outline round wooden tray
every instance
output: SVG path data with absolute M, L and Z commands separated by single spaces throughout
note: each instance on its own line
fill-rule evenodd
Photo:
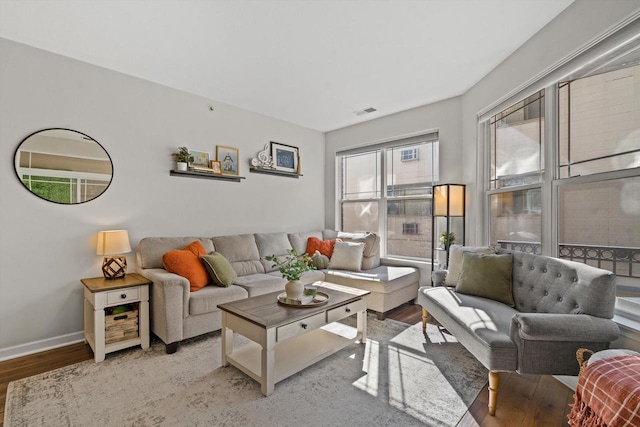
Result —
M 302 308 L 307 307 L 313 307 L 320 306 L 327 303 L 329 300 L 329 295 L 323 292 L 317 291 L 315 297 L 309 302 L 294 300 L 286 298 L 286 292 L 281 293 L 277 297 L 278 302 L 281 304 L 294 307 L 298 307 Z

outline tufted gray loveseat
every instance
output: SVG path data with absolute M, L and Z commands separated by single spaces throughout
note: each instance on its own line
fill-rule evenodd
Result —
M 426 286 L 419 289 L 417 302 L 423 307 L 423 331 L 429 313 L 478 359 L 489 371 L 489 411 L 492 416 L 495 412 L 499 377 L 496 371 L 514 371 L 523 374 L 577 375 L 579 370 L 574 353 L 582 346 L 596 351 L 608 348 L 611 341 L 617 338 L 619 331 L 616 323 L 612 320 L 615 302 L 615 276 L 610 272 L 580 263 L 554 258 L 498 249 L 498 253 L 513 253 L 512 286 L 515 308 L 487 298 L 457 293 L 453 287 L 442 286 L 447 272 L 441 269 L 433 273 L 434 287 Z

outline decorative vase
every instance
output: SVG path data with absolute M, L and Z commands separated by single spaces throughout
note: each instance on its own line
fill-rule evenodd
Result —
M 187 171 L 187 166 L 189 165 L 185 162 L 177 162 L 176 165 L 178 171 Z
M 289 281 L 285 286 L 286 295 L 288 299 L 299 299 L 303 296 L 304 290 L 304 285 L 299 281 Z

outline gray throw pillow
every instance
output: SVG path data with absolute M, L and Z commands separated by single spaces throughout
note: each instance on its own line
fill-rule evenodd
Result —
M 333 253 L 330 259 L 328 267 L 330 269 L 337 269 L 355 271 L 360 271 L 363 257 L 363 253 L 365 245 L 364 243 L 340 242 L 336 241 Z
M 478 296 L 491 299 L 508 305 L 514 307 L 515 305 L 513 297 L 512 282 L 512 254 L 486 254 L 471 252 L 463 252 L 462 270 L 456 286 L 456 291 L 460 293 Z
M 219 286 L 227 287 L 234 283 L 237 278 L 236 272 L 226 258 L 221 254 L 217 252 L 214 252 L 208 255 L 203 255 L 201 258 L 205 267 L 206 268 L 214 283 Z

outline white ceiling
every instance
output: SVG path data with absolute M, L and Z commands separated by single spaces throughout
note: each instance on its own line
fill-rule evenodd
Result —
M 57 53 L 317 130 L 328 131 L 462 94 L 466 91 L 569 5 L 573 0 L 179 0 L 92 0 L 0 0 L 0 36 Z M 356 117 L 354 111 L 374 106 L 378 112 Z

